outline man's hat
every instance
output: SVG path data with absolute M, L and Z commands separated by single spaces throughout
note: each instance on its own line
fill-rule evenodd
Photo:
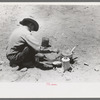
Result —
M 20 24 L 26 26 L 30 23 L 32 23 L 34 26 L 34 31 L 38 31 L 39 27 L 39 24 L 34 20 L 30 18 L 24 18 L 21 22 L 20 20 Z

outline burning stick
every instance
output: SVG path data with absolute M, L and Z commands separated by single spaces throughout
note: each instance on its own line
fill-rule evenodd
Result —
M 73 52 L 78 45 L 76 45 L 76 46 L 72 48 L 71 53 L 73 53 Z

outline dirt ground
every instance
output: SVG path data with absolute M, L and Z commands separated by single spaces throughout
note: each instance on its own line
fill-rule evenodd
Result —
M 60 82 L 99 82 L 100 80 L 100 6 L 98 5 L 36 5 L 26 4 L 28 5 L 20 4 L 11 5 L 5 4 L 0 4 L 0 56 L 0 82 L 49 82 L 47 83 L 53 82 L 51 83 Z M 33 34 L 41 43 L 41 38 L 45 36 L 50 38 L 50 42 L 52 46 L 61 50 L 67 49 L 71 49 L 75 46 L 78 45 L 78 46 L 75 50 L 75 52 L 74 57 L 78 57 L 77 62 L 78 63 L 73 64 L 73 68 L 72 72 L 70 72 L 66 71 L 64 74 L 59 72 L 56 70 L 43 70 L 36 68 L 29 68 L 26 72 L 16 71 L 16 67 L 15 69 L 10 67 L 9 64 L 8 60 L 6 58 L 6 51 L 7 41 L 9 37 L 9 36 L 16 27 L 18 27 L 18 22 L 24 18 L 29 17 L 33 18 L 39 22 L 40 26 L 40 27 L 39 31 L 35 34 L 33 32 Z

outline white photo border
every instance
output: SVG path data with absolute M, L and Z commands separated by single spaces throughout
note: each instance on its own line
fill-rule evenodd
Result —
M 55 83 L 58 85 L 54 86 L 47 85 L 47 83 L 37 83 L 39 84 L 35 83 L 0 83 L 0 98 L 99 98 L 100 96 L 100 83 L 62 83 L 64 84 L 60 83 Z M 20 3 L 18 2 L 14 3 L 11 2 L 7 3 L 1 3 L 4 4 L 14 4 L 12 5 L 17 4 L 27 4 L 25 5 L 29 4 L 46 5 L 66 5 L 64 4 L 71 5 L 69 4 L 76 5 L 100 5 L 100 3 L 94 2 L 96 3 L 92 2 L 88 3 L 85 2 L 77 3 L 76 2 L 70 3 L 71 2 L 65 3 L 66 2 L 62 3 L 59 2 L 55 3 L 45 3 L 41 2 L 37 3 L 29 2 L 31 3 L 20 2 Z

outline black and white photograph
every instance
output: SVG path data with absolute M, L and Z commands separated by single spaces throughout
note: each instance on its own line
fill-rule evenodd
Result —
M 16 82 L 14 83 L 21 82 L 44 83 L 48 85 L 58 85 L 54 83 L 63 83 L 84 82 L 100 82 L 100 5 L 90 4 L 75 4 L 77 5 L 72 4 L 60 3 L 56 4 L 56 3 L 49 4 L 41 3 L 42 4 L 34 3 L 1 3 L 0 6 L 0 82 L 10 82 L 8 83 Z

